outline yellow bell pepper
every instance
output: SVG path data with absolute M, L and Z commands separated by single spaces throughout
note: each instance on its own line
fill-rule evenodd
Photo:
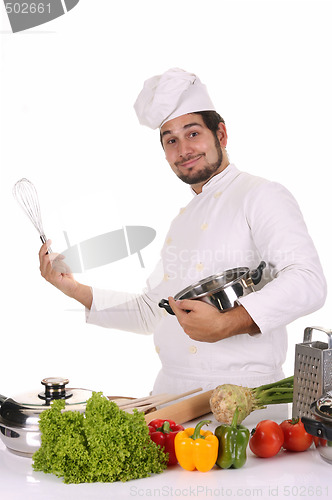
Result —
M 203 420 L 197 424 L 195 428 L 188 428 L 183 431 L 178 432 L 174 441 L 176 456 L 181 467 L 191 471 L 196 469 L 202 472 L 207 472 L 215 465 L 218 455 L 219 440 L 211 431 L 205 431 L 201 430 L 201 426 L 210 424 L 212 420 Z

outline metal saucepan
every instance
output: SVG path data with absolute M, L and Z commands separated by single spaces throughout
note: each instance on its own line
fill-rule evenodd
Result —
M 28 394 L 15 398 L 16 400 L 0 395 L 0 437 L 9 450 L 16 454 L 27 457 L 31 457 L 41 444 L 41 436 L 39 428 L 39 419 L 42 412 L 50 408 L 51 401 L 58 399 L 65 399 L 66 409 L 79 411 L 83 413 L 86 407 L 86 401 L 92 396 L 92 391 L 81 389 L 68 389 L 64 386 L 69 382 L 67 379 L 51 377 L 42 380 L 41 382 L 45 387 L 45 392 Z
M 230 269 L 220 274 L 210 276 L 189 286 L 174 296 L 174 300 L 193 299 L 200 300 L 214 306 L 223 311 L 233 307 L 237 299 L 250 293 L 255 291 L 253 285 L 257 285 L 261 281 L 263 270 L 266 266 L 266 263 L 262 261 L 256 269 L 252 271 L 247 267 L 242 267 Z M 159 303 L 160 307 L 165 309 L 170 314 L 174 314 L 167 299 L 162 299 Z
M 313 435 L 316 448 L 323 459 L 332 465 L 332 391 L 329 391 L 316 401 L 310 405 L 311 412 L 314 418 L 310 418 L 306 416 L 302 416 L 301 419 L 306 430 L 309 434 Z

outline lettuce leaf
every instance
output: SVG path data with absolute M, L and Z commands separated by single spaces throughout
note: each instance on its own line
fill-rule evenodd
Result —
M 66 403 L 62 400 L 53 401 L 51 408 L 41 413 L 39 424 L 41 435 L 41 446 L 33 456 L 33 470 L 48 473 L 52 473 L 59 477 L 64 477 L 64 483 L 101 482 L 126 481 L 150 476 L 154 473 L 160 473 L 167 467 L 167 455 L 150 439 L 147 425 L 144 418 L 144 414 L 136 410 L 131 414 L 119 409 L 115 403 L 109 400 L 100 393 L 93 393 L 86 406 L 85 415 L 77 411 L 63 411 Z

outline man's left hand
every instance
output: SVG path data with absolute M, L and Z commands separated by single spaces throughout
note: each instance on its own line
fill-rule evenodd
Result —
M 238 306 L 224 312 L 220 311 L 215 307 L 198 300 L 193 300 L 187 299 L 176 301 L 170 296 L 168 300 L 171 307 L 185 333 L 193 340 L 212 343 L 219 341 L 234 335 L 245 333 L 260 333 L 259 329 L 243 306 Z

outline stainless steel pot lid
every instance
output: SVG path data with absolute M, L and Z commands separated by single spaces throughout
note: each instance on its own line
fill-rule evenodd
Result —
M 44 410 L 46 406 L 50 406 L 51 401 L 58 399 L 64 399 L 67 407 L 67 405 L 78 405 L 85 404 L 88 398 L 92 395 L 92 391 L 84 389 L 74 388 L 67 388 L 66 386 L 69 382 L 69 380 L 61 377 L 50 377 L 42 380 L 41 383 L 44 387 L 44 391 L 38 392 L 32 392 L 15 395 L 12 399 L 16 401 L 19 405 L 34 407 L 40 407 Z
M 33 428 L 38 426 L 39 417 L 41 412 L 51 407 L 51 402 L 57 399 L 63 399 L 68 410 L 75 410 L 84 412 L 87 400 L 91 397 L 92 391 L 84 389 L 68 388 L 65 387 L 69 380 L 58 377 L 51 377 L 41 380 L 44 387 L 44 392 L 33 392 L 15 396 L 14 398 L 2 398 L 0 410 L 0 425 L 15 427 L 26 427 Z

